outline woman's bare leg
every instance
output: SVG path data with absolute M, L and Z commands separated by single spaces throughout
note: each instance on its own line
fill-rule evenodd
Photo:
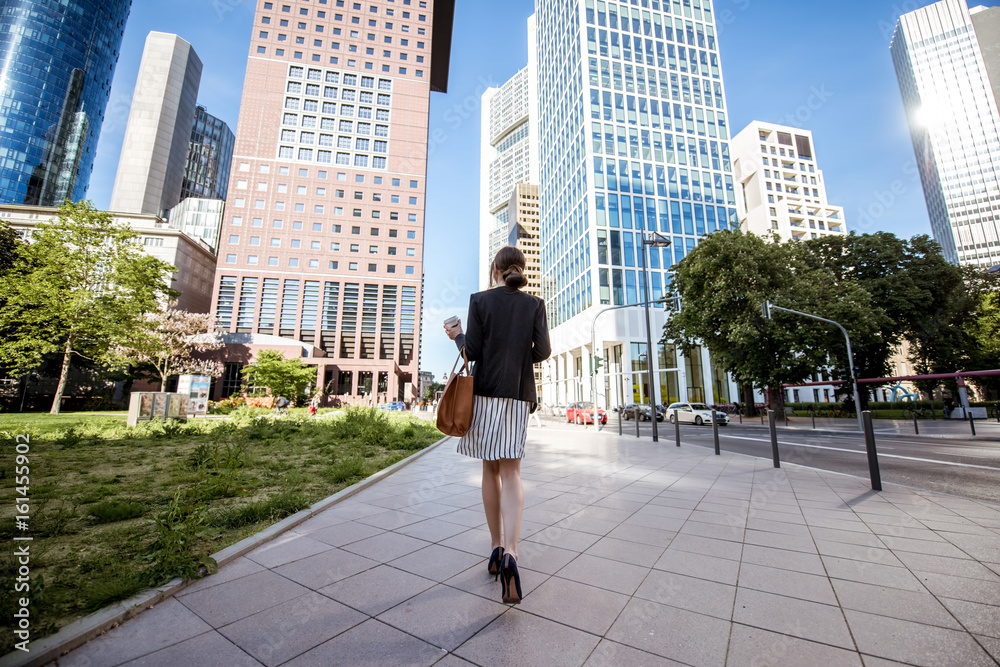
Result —
M 504 541 L 503 545 L 506 553 L 510 553 L 516 561 L 518 554 L 517 550 L 524 503 L 523 488 L 520 473 L 520 459 L 499 459 L 499 475 L 502 487 L 501 500 L 500 504 L 504 531 Z
M 484 509 L 491 538 L 491 550 L 503 545 L 501 533 L 501 488 L 500 461 L 483 460 L 482 495 Z

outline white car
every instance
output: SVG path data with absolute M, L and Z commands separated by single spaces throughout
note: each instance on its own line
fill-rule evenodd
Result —
M 567 408 L 567 405 L 562 405 L 554 404 L 550 405 L 548 409 L 551 415 L 557 417 L 565 417 Z
M 675 423 L 675 419 L 679 419 L 680 423 L 693 423 L 697 425 L 708 424 L 712 423 L 712 409 L 704 403 L 673 403 L 666 409 L 671 423 Z M 717 410 L 716 413 L 719 425 L 728 425 L 728 414 Z

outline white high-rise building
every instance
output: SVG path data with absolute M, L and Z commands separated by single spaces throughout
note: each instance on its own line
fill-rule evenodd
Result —
M 202 68 L 202 63 L 189 43 L 174 34 L 151 32 L 146 40 L 130 111 L 111 200 L 111 211 L 165 216 L 167 211 L 179 203 L 187 163 Z
M 890 48 L 906 112 L 933 233 L 950 262 L 988 267 L 1000 262 L 1000 115 L 983 50 L 993 48 L 1000 38 L 995 9 L 976 8 L 970 12 L 964 0 L 943 0 L 900 17 Z M 995 53 L 989 58 L 994 68 L 994 84 L 1000 84 L 1000 73 Z
M 822 171 L 818 167 L 814 141 L 810 131 L 754 120 L 733 138 L 732 145 L 738 198 L 740 202 L 740 225 L 742 230 L 766 237 L 775 232 L 782 241 L 811 239 L 831 235 L 844 235 L 847 231 L 842 207 L 829 204 Z
M 480 289 L 486 289 L 488 281 L 487 268 L 498 250 L 508 242 L 510 220 L 508 206 L 516 185 L 520 183 L 538 184 L 537 101 L 537 86 L 532 49 L 534 43 L 535 21 L 532 15 L 528 20 L 529 48 L 529 64 L 498 88 L 489 88 L 482 96 L 480 196 Z
M 642 5 L 590 0 L 538 0 L 536 5 L 539 108 L 541 280 L 554 351 L 543 372 L 543 402 L 548 404 L 595 399 L 601 407 L 648 400 L 651 391 L 657 403 L 685 400 L 729 403 L 736 389 L 724 371 L 703 348 L 682 356 L 674 345 L 658 343 L 668 312 L 661 306 L 651 307 L 652 355 L 648 352 L 643 306 L 646 296 L 642 266 L 642 234 L 655 231 L 670 239 L 672 246 L 647 248 L 649 297 L 660 299 L 671 278 L 670 269 L 707 234 L 738 225 L 726 103 L 712 3 L 701 0 L 670 3 L 653 0 Z M 595 354 L 605 362 L 602 371 L 592 381 L 590 367 Z M 647 381 L 646 364 L 653 362 L 654 386 Z M 625 308 L 601 314 L 607 307 L 631 305 Z

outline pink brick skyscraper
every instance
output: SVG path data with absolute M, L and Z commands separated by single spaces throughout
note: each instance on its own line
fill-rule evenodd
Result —
M 367 400 L 412 400 L 418 368 L 429 103 L 430 91 L 446 92 L 454 0 L 278 0 L 258 2 L 249 55 L 213 294 L 213 310 L 223 331 L 227 331 L 226 376 L 217 383 L 215 397 L 236 391 L 240 367 L 259 349 L 278 349 L 318 366 L 318 379 L 327 394 Z

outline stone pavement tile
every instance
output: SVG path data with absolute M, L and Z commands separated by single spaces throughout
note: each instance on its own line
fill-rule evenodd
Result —
M 546 574 L 554 574 L 579 555 L 578 552 L 530 541 L 522 541 L 518 546 L 518 561 L 519 567 L 525 567 Z
M 766 665 L 776 667 L 800 667 L 804 665 L 822 665 L 826 667 L 859 667 L 863 664 L 860 656 L 854 651 L 835 647 L 761 629 L 737 624 L 733 624 L 726 664 L 735 667 L 741 667 L 745 665 Z
M 600 637 L 521 611 L 515 607 L 502 615 L 454 651 L 455 654 L 476 664 L 498 667 L 575 667 L 583 663 L 599 641 Z
M 460 645 L 507 610 L 507 606 L 448 586 L 437 585 L 409 599 L 403 603 L 379 615 L 379 620 L 432 644 L 450 651 Z
M 996 665 L 990 657 L 968 633 L 850 610 L 845 610 L 845 615 L 855 638 L 859 650 L 863 653 L 920 665 L 939 665 L 948 664 L 972 667 L 979 665 Z
M 610 497 L 606 497 L 594 503 L 593 506 L 598 507 L 605 507 L 613 509 L 619 509 L 633 512 L 645 506 L 645 504 L 641 502 L 633 501 Z
M 217 628 L 307 593 L 309 589 L 271 571 L 264 571 L 196 592 L 179 599 L 181 603 L 211 625 Z
M 210 626 L 176 600 L 168 598 L 151 609 L 144 612 L 115 629 L 90 641 L 58 660 L 59 667 L 90 667 L 96 665 L 117 665 L 210 631 Z
M 602 536 L 575 530 L 552 527 L 524 539 L 529 541 L 582 553 L 599 540 Z
M 272 568 L 304 558 L 332 549 L 331 545 L 311 538 L 293 533 L 287 533 L 249 552 L 245 557 L 267 568 Z
M 607 537 L 642 544 L 664 548 L 670 545 L 676 535 L 675 532 L 637 526 L 623 524 L 608 533 Z
M 670 547 L 653 567 L 654 569 L 713 581 L 729 585 L 736 585 L 741 564 L 737 561 L 684 551 Z
M 835 579 L 832 582 L 842 608 L 952 629 L 961 630 L 961 626 L 937 598 L 925 592 L 917 592 Z
M 399 509 L 395 509 L 357 519 L 357 522 L 372 526 L 384 530 L 394 530 L 420 521 L 425 518 L 413 513 Z
M 661 506 L 670 507 L 692 511 L 698 505 L 699 499 L 690 496 L 680 495 L 667 492 L 649 500 L 648 503 L 651 506 Z
M 346 522 L 323 528 L 308 533 L 309 538 L 323 542 L 332 546 L 339 547 L 383 533 L 383 529 L 352 521 Z
M 526 596 L 519 609 L 594 634 L 603 635 L 610 627 L 629 600 L 628 596 L 557 577 L 551 577 L 533 590 L 530 596 Z
M 567 519 L 570 515 L 568 512 L 542 509 L 535 507 L 527 507 L 523 513 L 523 518 L 532 521 L 548 525 L 551 525 Z
M 816 527 L 823 528 L 828 528 L 866 533 L 873 532 L 879 533 L 874 528 L 870 528 L 863 522 L 859 520 L 821 517 L 812 516 L 808 513 L 804 513 L 806 521 L 810 528 Z M 842 513 L 846 516 L 850 516 L 848 513 Z
M 179 665 L 197 665 L 201 667 L 253 667 L 261 664 L 216 632 L 211 631 L 121 664 L 128 667 L 175 667 Z
M 818 555 L 814 554 L 777 549 L 748 544 L 743 546 L 742 561 L 760 565 L 817 575 L 824 575 L 823 563 Z
M 680 508 L 669 506 L 654 504 L 650 502 L 634 512 L 633 515 L 656 516 L 671 519 L 685 520 L 695 511 L 690 508 Z
M 912 526 L 900 524 L 890 525 L 871 525 L 871 531 L 875 534 L 880 536 L 912 539 L 916 540 L 945 542 L 943 535 L 922 527 L 915 527 L 919 525 L 915 523 Z M 969 536 L 955 533 L 959 537 L 979 537 L 977 536 Z
M 574 530 L 594 535 L 600 538 L 618 526 L 619 522 L 606 520 L 581 517 L 575 514 L 553 525 L 553 527 L 560 530 L 567 529 Z
M 332 583 L 354 575 L 362 571 L 376 567 L 379 563 L 373 560 L 336 548 L 275 568 L 273 571 L 313 590 L 317 590 Z
M 853 650 L 854 644 L 840 608 L 836 606 L 826 605 L 744 588 L 740 587 L 737 592 L 733 620 L 735 622 L 809 640 Z
M 743 562 L 740 569 L 738 586 L 742 588 L 747 588 L 824 604 L 837 605 L 837 599 L 827 577 L 774 568 Z
M 711 511 L 703 511 L 700 504 L 699 508 L 692 512 L 688 518 L 688 521 L 698 522 L 730 527 L 745 527 L 746 520 L 746 516 L 744 512 L 723 513 Z
M 242 619 L 219 629 L 219 633 L 243 650 L 268 667 L 273 667 L 299 655 L 366 620 L 367 616 L 317 593 L 310 593 Z
M 472 508 L 481 504 L 482 500 L 481 495 L 481 490 L 477 490 L 454 494 L 440 498 L 437 502 L 457 508 Z
M 981 603 L 989 605 L 1000 606 L 1000 583 L 949 575 L 916 571 L 915 575 L 932 593 L 940 597 L 945 597 Z
M 940 533 L 950 532 L 974 535 L 991 536 L 996 534 L 995 530 L 967 520 L 957 521 L 922 520 L 921 522 L 928 528 Z
M 754 511 L 748 519 L 746 527 L 750 529 L 793 536 L 809 537 L 810 533 L 809 529 L 804 520 L 792 522 L 787 522 L 768 519 L 764 519 L 759 516 L 760 512 Z M 800 519 L 802 517 L 793 517 Z
M 896 555 L 905 566 L 913 570 L 946 574 L 995 582 L 1000 581 L 1000 577 L 993 571 L 979 562 L 966 558 L 956 558 L 897 551 Z
M 392 532 L 386 532 L 342 547 L 346 550 L 382 563 L 386 563 L 408 553 L 415 551 L 429 545 L 425 541 Z
M 431 645 L 374 619 L 369 620 L 341 634 L 286 663 L 287 667 L 328 667 L 332 665 L 350 665 L 354 667 L 381 667 L 388 664 L 397 667 L 423 667 L 433 664 L 447 654 L 444 650 Z
M 880 538 L 872 533 L 864 533 L 853 531 L 844 531 L 836 529 L 813 527 L 809 529 L 814 539 L 878 548 L 884 548 L 885 545 Z
M 620 643 L 673 660 L 691 665 L 723 665 L 725 660 L 730 625 L 727 621 L 682 609 L 645 600 L 632 599 L 612 627 L 605 635 L 606 639 Z
M 994 638 L 1000 640 L 1000 607 L 942 597 L 940 601 L 958 620 L 970 633 Z
M 906 663 L 863 654 L 861 656 L 865 667 L 908 667 Z
M 432 581 L 385 565 L 381 565 L 325 587 L 317 591 L 326 596 L 371 616 L 377 615 L 434 585 Z
M 322 512 L 325 515 L 352 520 L 373 514 L 384 512 L 386 508 L 373 505 L 353 499 L 350 499 Z
M 687 521 L 678 532 L 678 535 L 691 535 L 716 539 L 727 540 L 742 543 L 745 531 L 742 525 L 738 526 L 710 524 L 693 521 Z
M 963 551 L 949 542 L 922 540 L 886 535 L 881 537 L 884 544 L 889 548 L 898 552 L 905 552 L 956 558 L 968 558 L 969 556 Z
M 889 549 L 839 543 L 834 541 L 816 540 L 816 548 L 821 555 L 861 561 L 873 561 L 885 565 L 903 567 L 903 563 Z
M 448 654 L 443 659 L 436 663 L 434 663 L 435 667 L 475 667 L 475 665 L 452 654 Z
M 970 535 L 955 533 L 942 533 L 943 537 L 973 558 L 982 561 L 996 562 L 998 551 L 1000 551 L 1000 536 L 991 536 Z
M 676 532 L 684 525 L 685 519 L 675 518 L 662 516 L 649 511 L 639 510 L 619 525 L 649 528 L 663 531 Z
M 371 500 L 369 504 L 383 508 L 383 514 L 385 510 L 399 510 L 413 504 L 413 499 L 412 494 L 417 492 L 417 487 L 411 487 L 403 486 L 394 488 L 395 493 L 382 498 Z
M 426 518 L 433 518 L 456 511 L 455 507 L 436 501 L 428 500 L 400 508 L 403 511 L 417 515 Z
M 447 522 L 454 523 L 470 528 L 480 527 L 486 525 L 486 519 L 484 511 L 481 505 L 477 507 L 456 510 L 450 513 L 440 515 L 436 518 Z
M 588 555 L 581 555 L 558 571 L 555 576 L 628 595 L 633 594 L 647 574 L 650 569 L 629 564 Z
M 682 664 L 672 660 L 606 639 L 602 639 L 583 667 L 619 667 L 626 664 L 632 667 L 668 667 Z
M 305 535 L 320 529 L 346 522 L 350 520 L 341 516 L 334 515 L 327 512 L 321 512 L 321 513 L 308 519 L 295 527 L 294 532 Z
M 743 548 L 742 544 L 724 540 L 688 535 L 679 535 L 668 545 L 673 549 L 737 561 L 741 560 Z
M 809 553 L 816 553 L 816 545 L 808 532 L 804 535 L 793 535 L 755 530 L 747 528 L 743 543 Z
M 652 567 L 666 549 L 662 547 L 640 544 L 608 537 L 604 537 L 587 550 L 587 554 L 633 564 L 646 567 Z
M 433 544 L 424 548 L 401 557 L 390 562 L 391 566 L 432 580 L 436 582 L 442 582 L 467 569 L 478 563 L 482 563 L 485 572 L 487 560 L 480 556 L 436 544 Z
M 980 636 L 976 636 L 975 638 L 994 659 L 1000 664 L 1000 640 L 992 637 Z
M 206 576 L 193 582 L 174 596 L 180 598 L 186 595 L 248 575 L 263 571 L 265 567 L 245 557 L 240 557 L 220 567 L 215 574 Z
M 427 519 L 398 528 L 393 531 L 402 534 L 419 539 L 434 543 L 444 540 L 467 530 L 464 526 L 444 521 L 435 518 L 433 519 Z
M 652 570 L 634 594 L 635 597 L 688 610 L 723 619 L 729 621 L 732 617 L 734 599 L 737 587 L 720 583 L 659 570 Z
M 484 558 L 488 558 L 491 552 L 491 539 L 489 531 L 485 527 L 485 521 L 484 526 L 465 530 L 453 536 L 439 542 L 440 545 L 464 551 Z
M 572 516 L 578 517 L 583 520 L 589 520 L 593 519 L 598 520 L 614 522 L 616 524 L 623 522 L 636 512 L 631 511 L 607 508 L 591 505 L 581 510 Z
M 925 592 L 925 588 L 913 573 L 905 568 L 882 565 L 878 563 L 859 561 L 828 556 L 822 556 L 823 562 L 829 577 L 919 592 Z

